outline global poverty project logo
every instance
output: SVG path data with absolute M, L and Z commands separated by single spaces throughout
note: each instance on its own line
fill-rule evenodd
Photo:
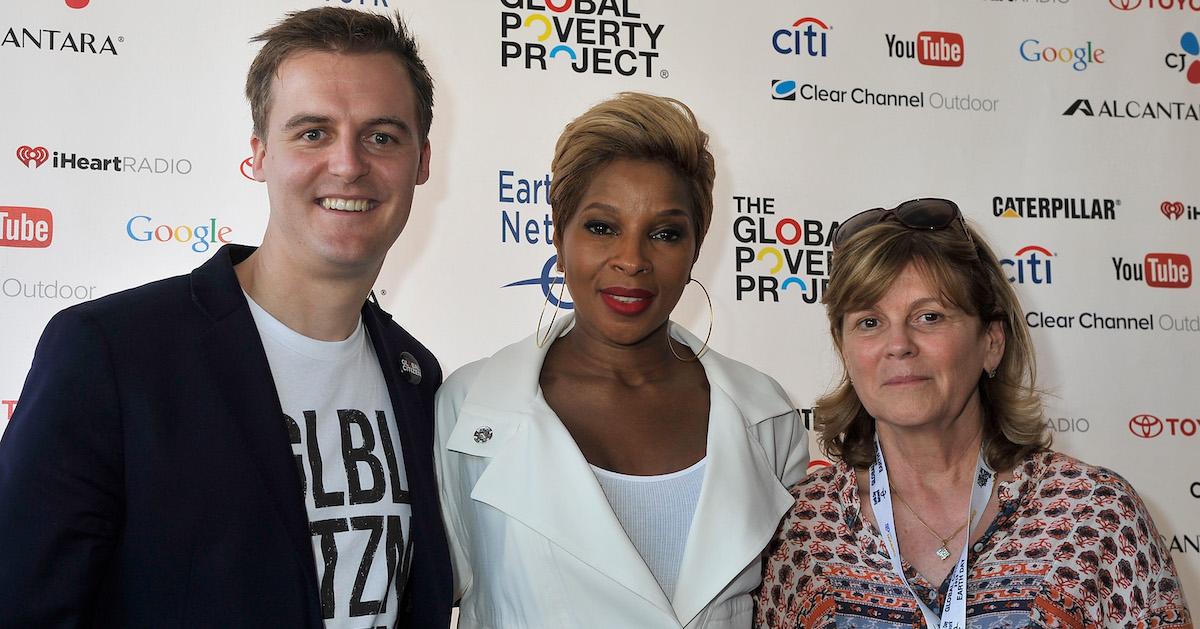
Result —
M 542 70 L 566 67 L 579 74 L 635 76 L 668 78 L 670 72 L 659 67 L 661 40 L 666 25 L 644 19 L 637 6 L 632 6 L 630 0 L 500 0 L 500 61 L 502 67 L 522 67 L 526 70 Z

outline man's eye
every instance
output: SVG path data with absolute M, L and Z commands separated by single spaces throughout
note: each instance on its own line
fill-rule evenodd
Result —
M 324 137 L 324 133 L 320 130 L 316 129 L 311 129 L 313 130 L 308 130 L 303 133 L 302 136 L 305 140 L 312 141 L 317 141 Z
M 381 132 L 373 133 L 369 136 L 370 141 L 375 144 L 381 146 L 393 143 L 396 140 L 391 136 Z

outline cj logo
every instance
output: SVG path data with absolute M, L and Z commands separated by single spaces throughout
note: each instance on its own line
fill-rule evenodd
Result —
M 1184 214 L 1184 204 L 1178 201 L 1174 202 L 1164 201 L 1160 208 L 1163 215 L 1172 220 L 1177 220 Z
M 1156 437 L 1163 432 L 1163 422 L 1155 416 L 1146 414 L 1140 414 L 1132 417 L 1129 422 L 1129 430 L 1136 436 L 1147 439 Z
M 1137 9 L 1141 4 L 1143 0 L 1109 0 L 1111 5 L 1115 8 L 1122 11 L 1129 11 Z
M 1186 71 L 1186 79 L 1193 85 L 1200 84 L 1200 60 L 1194 59 L 1194 57 L 1200 56 L 1200 40 L 1194 32 L 1185 32 L 1180 39 L 1180 47 L 1184 52 L 1177 52 L 1167 53 L 1164 59 L 1165 66 L 1180 73 Z M 1193 58 L 1189 63 L 1189 56 Z
M 16 153 L 18 160 L 28 168 L 35 168 L 39 167 L 49 159 L 49 151 L 43 146 L 33 147 L 24 145 L 17 148 Z
M 559 299 L 554 290 L 555 286 L 564 283 L 564 278 L 550 275 L 557 262 L 557 255 L 552 255 L 543 266 L 540 277 L 517 281 L 505 285 L 504 287 L 535 285 L 539 286 L 550 305 L 569 310 L 574 308 L 573 302 Z M 566 290 L 564 286 L 561 290 Z

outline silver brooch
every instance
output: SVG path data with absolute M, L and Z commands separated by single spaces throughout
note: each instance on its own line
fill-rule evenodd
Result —
M 474 433 L 474 440 L 478 443 L 484 443 L 490 440 L 493 436 L 493 432 L 492 427 L 484 426 L 477 429 Z

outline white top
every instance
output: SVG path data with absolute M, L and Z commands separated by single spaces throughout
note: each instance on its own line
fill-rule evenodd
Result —
M 401 557 L 411 557 L 410 522 L 412 513 L 401 447 L 390 398 L 376 354 L 361 319 L 355 331 L 344 341 L 328 342 L 302 336 L 269 314 L 246 295 L 264 347 L 279 398 L 303 488 L 324 620 L 327 628 L 356 628 L 394 625 L 408 567 L 398 565 Z
M 593 465 L 592 469 L 618 520 L 668 598 L 673 599 L 681 563 L 703 483 L 707 457 L 685 469 L 662 475 L 638 476 L 613 472 Z

